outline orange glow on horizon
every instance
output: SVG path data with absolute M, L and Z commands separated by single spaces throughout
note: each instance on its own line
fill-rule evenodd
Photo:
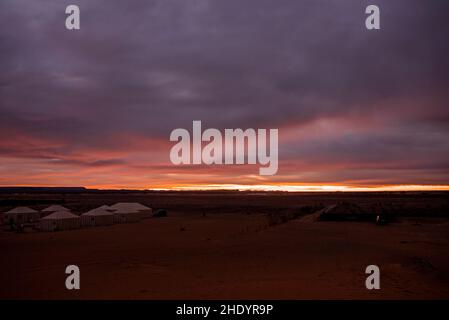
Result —
M 230 184 L 180 184 L 178 185 L 171 185 L 131 187 L 112 185 L 97 185 L 87 186 L 87 188 L 102 189 L 102 190 L 113 189 L 144 190 L 173 191 L 202 191 L 225 190 L 254 191 L 258 191 L 267 192 L 271 191 L 292 192 L 374 192 L 413 191 L 449 191 L 449 185 L 390 185 L 368 186 L 333 185 L 300 185 L 296 184 L 264 185 L 252 185 Z

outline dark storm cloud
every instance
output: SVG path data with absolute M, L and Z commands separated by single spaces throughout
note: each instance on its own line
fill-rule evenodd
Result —
M 13 129 L 31 137 L 66 141 L 66 146 L 119 147 L 110 136 L 122 132 L 166 139 L 173 128 L 191 126 L 192 120 L 202 120 L 205 126 L 222 128 L 249 127 L 281 127 L 289 125 L 302 125 L 323 118 L 377 115 L 380 120 L 375 130 L 361 134 L 338 136 L 323 140 L 316 138 L 305 144 L 291 142 L 281 145 L 281 157 L 328 161 L 341 161 L 362 163 L 401 161 L 405 166 L 410 156 L 422 159 L 416 143 L 426 144 L 428 154 L 444 165 L 448 148 L 449 127 L 448 86 L 449 80 L 448 1 L 399 0 L 395 1 L 268 0 L 104 1 L 37 1 L 7 0 L 0 2 L 0 124 L 3 130 Z M 367 31 L 364 27 L 364 8 L 373 2 L 381 7 L 381 31 Z M 81 9 L 81 31 L 68 31 L 64 29 L 65 7 L 69 4 L 78 4 Z M 422 137 L 436 134 L 440 137 L 430 146 Z M 432 161 L 426 158 L 425 164 L 432 167 Z M 371 152 L 366 150 L 366 145 L 374 146 Z

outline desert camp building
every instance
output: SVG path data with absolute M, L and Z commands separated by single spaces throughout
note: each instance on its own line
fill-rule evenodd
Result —
M 37 211 L 28 207 L 17 207 L 6 212 L 4 216 L 4 222 L 7 224 L 12 223 L 17 224 L 28 223 L 37 222 L 40 218 L 40 213 Z
M 139 203 L 134 203 L 120 202 L 122 203 L 117 203 L 111 206 L 110 209 L 114 210 L 116 212 L 124 212 L 133 213 L 131 212 L 137 213 L 137 216 L 142 219 L 144 218 L 148 218 L 152 216 L 152 208 L 146 206 Z
M 113 212 L 114 216 L 114 223 L 124 223 L 137 222 L 141 220 L 141 215 L 143 215 L 139 212 L 123 210 L 117 210 Z
M 106 210 L 109 211 L 114 211 L 114 209 L 111 209 L 111 207 L 107 205 L 103 205 L 97 208 L 98 209 Z
M 81 215 L 81 225 L 84 227 L 103 226 L 108 225 L 112 225 L 114 222 L 114 213 L 111 212 L 104 209 L 102 209 L 103 205 L 102 207 L 95 209 L 89 211 Z
M 63 206 L 59 205 L 52 205 L 48 207 L 42 210 L 42 212 L 45 214 L 43 215 L 59 211 L 70 211 L 69 209 Z
M 80 217 L 65 210 L 61 210 L 53 213 L 41 219 L 40 226 L 42 231 L 54 231 L 65 230 L 76 229 L 80 228 L 81 223 L 80 221 Z

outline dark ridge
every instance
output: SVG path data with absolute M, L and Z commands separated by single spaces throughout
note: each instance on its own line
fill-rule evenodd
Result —
M 66 193 L 83 193 L 89 190 L 83 187 L 0 187 L 0 193 L 5 194 L 18 194 L 23 193 L 27 194 L 34 193 L 53 193 L 57 194 Z
M 48 199 L 6 199 L 4 200 L 0 200 L 0 206 L 3 207 L 29 206 L 44 205 L 50 205 L 57 204 L 62 205 L 66 203 L 62 200 Z

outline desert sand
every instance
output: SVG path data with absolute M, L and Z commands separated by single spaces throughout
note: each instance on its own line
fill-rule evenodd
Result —
M 402 217 L 395 222 L 382 227 L 370 222 L 317 221 L 312 215 L 306 215 L 278 224 L 272 224 L 266 212 L 258 213 L 256 208 L 226 212 L 226 205 L 221 211 L 210 213 L 206 210 L 170 210 L 168 217 L 147 219 L 142 222 L 58 232 L 32 232 L 21 234 L 4 231 L 0 232 L 1 267 L 0 278 L 0 299 L 449 299 L 449 219 L 442 217 Z M 81 290 L 68 291 L 65 287 L 65 267 L 71 264 L 79 265 L 81 273 Z M 371 264 L 379 265 L 381 273 L 381 290 L 367 290 L 365 286 L 365 267 Z

